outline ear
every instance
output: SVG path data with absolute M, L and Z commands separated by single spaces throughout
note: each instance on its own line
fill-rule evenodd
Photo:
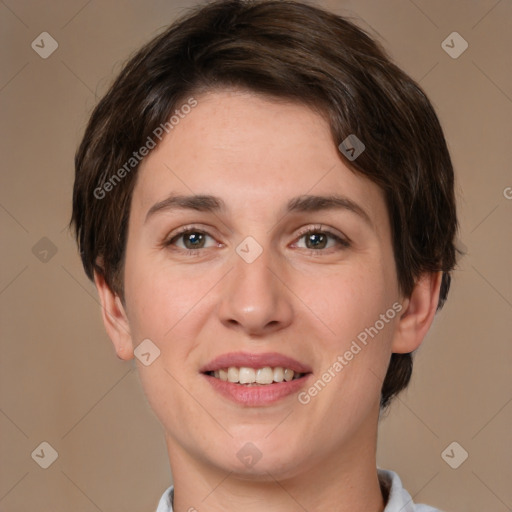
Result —
M 103 275 L 95 271 L 94 274 L 94 280 L 100 299 L 102 307 L 102 317 L 106 331 L 114 346 L 117 355 L 120 359 L 129 360 L 134 358 L 134 352 L 130 330 L 128 319 L 120 298 L 117 294 L 112 291 L 106 282 Z
M 408 353 L 412 352 L 418 348 L 426 335 L 433 321 L 437 308 L 442 277 L 443 273 L 440 271 L 431 273 L 429 272 L 422 274 L 416 283 L 410 297 L 403 303 L 404 311 L 398 321 L 392 344 L 392 352 L 397 353 Z

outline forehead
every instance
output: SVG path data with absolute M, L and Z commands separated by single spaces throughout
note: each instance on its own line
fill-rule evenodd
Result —
M 269 203 L 278 207 L 293 197 L 306 194 L 316 195 L 343 194 L 359 204 L 373 217 L 381 215 L 384 204 L 382 192 L 379 187 L 363 176 L 352 171 L 342 161 L 326 120 L 322 115 L 301 104 L 265 97 L 246 91 L 217 91 L 196 96 L 197 106 L 181 118 L 159 144 L 142 162 L 134 193 L 134 209 L 147 210 L 155 203 L 172 193 L 187 194 L 207 194 L 222 197 L 230 210 L 242 209 L 264 207 L 267 215 Z

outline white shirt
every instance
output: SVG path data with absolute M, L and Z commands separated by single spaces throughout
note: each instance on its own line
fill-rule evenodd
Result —
M 399 476 L 393 471 L 378 469 L 378 473 L 380 484 L 389 491 L 388 500 L 384 512 L 441 512 L 441 511 L 427 505 L 419 504 L 414 504 L 410 495 L 403 487 Z M 173 504 L 174 487 L 170 486 L 163 494 L 159 502 L 156 512 L 173 512 Z

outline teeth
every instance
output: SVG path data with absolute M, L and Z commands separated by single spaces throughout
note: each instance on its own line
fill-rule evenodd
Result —
M 282 382 L 284 379 L 284 369 L 281 367 L 275 367 L 273 373 L 273 380 L 276 382 Z
M 239 371 L 239 376 L 238 380 L 240 384 L 248 384 L 256 382 L 256 373 L 254 369 L 253 368 L 241 367 Z
M 263 367 L 265 368 L 258 369 L 256 375 L 255 381 L 259 384 L 270 384 L 273 382 L 274 378 L 274 373 L 271 367 Z
M 289 369 L 285 369 L 284 372 L 284 380 L 287 381 L 287 382 L 292 380 L 294 376 L 294 371 Z
M 303 376 L 299 373 L 295 373 L 292 369 L 277 367 L 273 368 L 269 366 L 257 369 L 246 367 L 231 367 L 214 371 L 213 376 L 223 381 L 248 385 L 259 384 L 264 384 L 279 383 L 284 381 L 288 382 Z
M 230 382 L 238 382 L 239 380 L 239 369 L 235 367 L 229 367 L 227 371 L 227 380 Z

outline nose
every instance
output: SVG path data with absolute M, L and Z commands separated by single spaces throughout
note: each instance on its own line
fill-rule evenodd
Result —
M 253 261 L 249 263 L 236 253 L 233 255 L 234 269 L 228 273 L 223 281 L 218 313 L 221 321 L 226 327 L 237 330 L 251 336 L 263 336 L 282 329 L 290 325 L 293 319 L 294 311 L 292 301 L 293 295 L 286 284 L 286 277 L 281 269 L 276 265 L 272 265 L 272 257 L 270 249 L 264 249 L 262 253 Z

